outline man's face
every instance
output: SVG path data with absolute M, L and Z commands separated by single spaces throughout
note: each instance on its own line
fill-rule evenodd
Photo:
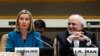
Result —
M 37 28 L 36 30 L 42 34 L 45 32 L 45 28 Z
M 83 27 L 79 20 L 73 18 L 69 18 L 68 25 L 68 31 L 73 32 L 80 31 L 84 28 Z

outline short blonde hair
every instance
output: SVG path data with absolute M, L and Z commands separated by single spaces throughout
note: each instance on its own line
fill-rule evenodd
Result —
M 16 26 L 15 30 L 19 32 L 20 32 L 19 21 L 19 19 L 20 15 L 24 14 L 28 14 L 29 16 L 30 24 L 28 30 L 30 32 L 34 29 L 33 26 L 33 19 L 32 21 L 33 18 L 31 13 L 29 12 L 31 11 L 26 10 L 22 10 L 18 13 L 16 21 Z

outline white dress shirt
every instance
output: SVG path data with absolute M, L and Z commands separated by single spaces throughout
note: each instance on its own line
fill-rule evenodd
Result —
M 74 41 L 73 45 L 74 43 L 74 47 L 79 47 L 80 42 L 78 41 L 80 40 L 74 40 L 73 43 Z M 89 40 L 86 44 L 87 46 L 91 45 L 91 39 L 89 39 Z M 68 42 L 72 44 L 72 40 L 71 40 L 68 38 L 67 37 Z

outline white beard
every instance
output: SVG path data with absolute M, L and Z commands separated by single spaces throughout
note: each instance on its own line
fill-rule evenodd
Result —
M 67 29 L 70 35 L 71 34 L 75 31 Z

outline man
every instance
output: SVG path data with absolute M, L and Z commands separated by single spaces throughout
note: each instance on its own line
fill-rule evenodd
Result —
M 71 53 L 72 51 L 71 52 L 72 47 L 93 47 L 94 46 L 95 47 L 97 43 L 96 42 L 96 38 L 94 33 L 92 32 L 86 31 L 83 29 L 84 27 L 85 22 L 82 16 L 81 16 L 77 14 L 74 14 L 70 16 L 68 20 L 68 23 L 67 30 L 57 35 L 57 39 L 59 44 L 58 45 L 59 49 L 58 47 L 58 52 L 60 53 L 57 53 L 61 56 L 66 56 L 70 55 L 70 56 L 73 54 Z
M 45 48 L 46 47 L 52 47 L 52 43 L 51 39 L 50 39 L 44 35 L 45 29 L 46 29 L 46 25 L 44 21 L 39 19 L 35 21 L 34 22 L 35 30 L 41 33 L 41 39 L 46 43 L 43 44 Z

